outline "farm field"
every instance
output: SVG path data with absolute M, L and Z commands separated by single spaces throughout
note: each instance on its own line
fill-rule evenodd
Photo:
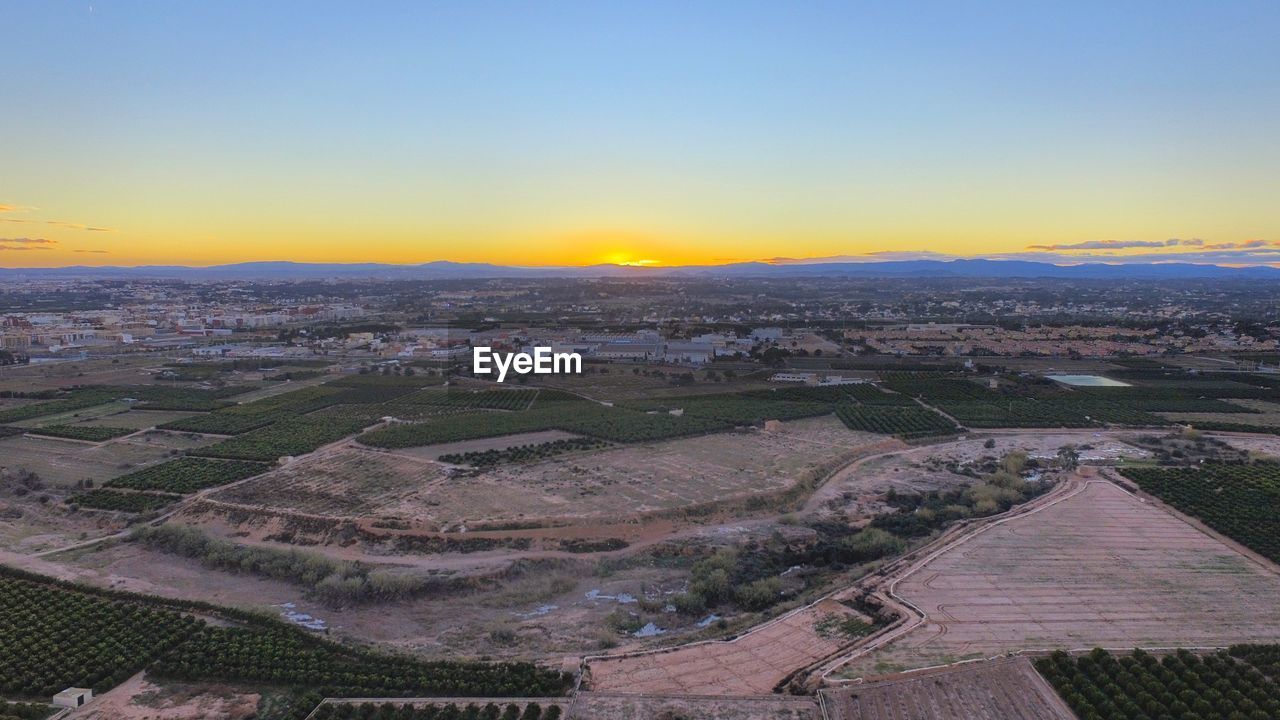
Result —
M 39 475 L 49 485 L 67 487 L 88 478 L 100 482 L 132 471 L 140 467 L 163 459 L 169 452 L 169 448 L 122 441 L 116 441 L 97 446 L 51 438 L 31 436 L 16 436 L 0 439 L 0 464 L 12 468 L 23 468 Z
M 66 715 L 66 720 L 197 720 L 201 718 L 217 718 L 221 720 L 252 720 L 257 717 L 260 694 L 255 692 L 238 691 L 225 685 L 209 684 L 195 685 L 183 683 L 159 682 L 144 676 L 134 676 L 106 693 L 96 695 L 93 702 Z
M 185 494 L 251 477 L 262 473 L 270 468 L 266 464 L 248 461 L 215 460 L 196 457 L 185 457 L 179 459 L 151 466 L 143 470 L 110 480 L 105 486 L 113 488 L 124 488 L 142 491 L 150 490 Z
M 107 415 L 85 420 L 81 420 L 79 424 L 97 427 L 110 427 L 137 430 L 154 427 L 200 414 L 189 411 L 179 411 L 134 409 L 126 412 Z
M 845 677 L 871 676 L 1015 650 L 1043 648 L 1222 646 L 1245 641 L 1272 642 L 1280 639 L 1280 606 L 1273 601 L 1280 591 L 1280 573 L 1257 564 L 1165 510 L 1143 502 L 1108 481 L 1092 481 L 1079 492 L 1037 512 L 996 525 L 933 558 L 899 583 L 896 592 L 929 615 L 926 623 L 888 645 L 853 661 L 840 672 Z
M 731 382 L 700 382 L 690 385 L 673 385 L 668 378 L 653 374 L 657 369 L 674 376 L 687 372 L 688 368 L 640 366 L 651 375 L 637 375 L 626 365 L 611 367 L 608 374 L 588 373 L 576 376 L 542 377 L 538 382 L 539 386 L 572 391 L 600 401 L 616 401 L 708 393 L 737 392 L 774 387 L 766 381 L 768 374 L 749 377 L 740 377 Z
M 435 505 L 421 511 L 438 522 L 525 520 L 540 518 L 615 518 L 637 513 L 668 510 L 789 488 L 799 481 L 815 478 L 879 438 L 849 432 L 831 417 L 783 423 L 780 430 L 723 433 L 638 446 L 623 447 L 520 465 L 500 466 L 439 485 L 430 496 Z
M 955 424 L 937 413 L 920 407 L 896 406 L 876 406 L 839 406 L 836 411 L 837 415 L 851 430 L 895 435 L 904 439 L 916 439 L 953 434 L 958 431 Z
M 335 376 L 324 375 L 306 379 L 283 382 L 269 383 L 257 388 L 250 389 L 246 392 L 227 398 L 239 404 L 245 404 L 306 388 L 323 384 Z
M 1270 435 L 1245 436 L 1233 435 L 1225 435 L 1206 432 L 1204 436 L 1227 442 L 1233 446 L 1261 457 L 1265 458 L 1280 459 L 1280 436 Z
M 436 489 L 445 479 L 441 466 L 426 461 L 398 458 L 390 454 L 365 451 L 355 448 L 342 447 L 306 456 L 235 487 L 214 493 L 212 500 L 339 517 L 357 517 L 365 515 L 400 515 L 412 517 L 434 499 Z
M 412 696 L 428 694 L 549 696 L 564 693 L 569 677 L 528 664 L 441 662 L 429 663 L 336 645 L 279 621 L 231 609 L 144 596 L 125 596 L 83 586 L 69 587 L 6 568 L 0 582 L 0 692 L 12 697 L 46 697 L 67 686 L 91 687 L 102 693 L 145 667 L 149 675 L 183 681 L 199 680 L 252 684 L 270 682 L 312 687 L 332 695 L 362 697 L 377 692 Z M 59 646 L 59 651 L 32 652 L 47 645 Z
M 218 501 L 339 517 L 381 516 L 399 517 L 420 527 L 440 528 L 485 522 L 533 521 L 552 518 L 589 520 L 618 519 L 638 513 L 673 510 L 690 505 L 734 499 L 788 488 L 798 482 L 815 478 L 880 438 L 848 432 L 832 417 L 783 423 L 778 430 L 722 433 L 644 445 L 604 449 L 526 463 L 503 465 L 447 477 L 442 466 L 417 455 L 438 455 L 441 448 L 458 448 L 462 443 L 421 448 L 411 456 L 404 450 L 389 452 L 347 447 L 305 458 L 212 497 Z
M 1195 468 L 1126 468 L 1123 475 L 1179 511 L 1202 520 L 1214 529 L 1275 561 L 1280 561 L 1280 539 L 1276 530 L 1280 522 L 1280 465 L 1271 463 L 1244 465 L 1205 463 Z
M 227 606 L 251 608 L 276 616 L 284 605 L 327 622 L 331 637 L 369 643 L 425 658 L 488 657 L 510 659 L 562 658 L 596 651 L 602 638 L 634 642 L 606 631 L 606 618 L 624 605 L 616 599 L 628 594 L 656 601 L 684 586 L 681 570 L 643 565 L 618 569 L 607 577 L 598 577 L 594 561 L 578 558 L 513 564 L 510 560 L 466 554 L 451 556 L 449 563 L 399 556 L 385 559 L 431 569 L 443 579 L 478 579 L 479 588 L 429 594 L 392 602 L 344 604 L 338 607 L 318 601 L 297 585 L 255 574 L 214 569 L 191 559 L 132 542 L 97 546 L 90 550 L 58 555 L 56 564 L 0 554 L 0 558 L 33 571 L 71 577 L 90 584 L 180 599 L 195 596 Z M 343 548 L 325 548 L 324 554 L 341 558 Z M 691 623 L 687 633 L 699 632 Z M 681 631 L 672 627 L 669 637 Z
M 536 444 L 578 438 L 582 436 L 557 430 L 544 431 L 501 436 L 410 448 L 396 449 L 393 454 L 417 458 L 434 460 L 443 455 L 506 449 L 523 445 Z
M 1271 428 L 1280 427 L 1280 404 L 1258 399 L 1238 399 L 1230 402 L 1252 411 L 1248 413 L 1194 412 L 1181 412 L 1159 413 L 1165 417 L 1179 423 L 1195 425 L 1210 423 L 1222 423 L 1239 424 Z
M 652 720 L 656 718 L 681 718 L 687 720 L 816 720 L 821 716 L 813 698 L 784 696 L 718 697 L 679 696 L 671 697 L 626 695 L 596 692 L 579 692 L 573 704 L 572 720 Z
M 1250 661 L 1263 661 L 1277 654 L 1277 646 L 1257 646 L 1250 648 L 1233 648 L 1229 651 L 1201 655 L 1185 650 L 1159 657 L 1140 651 L 1118 657 L 1100 648 L 1074 658 L 1060 652 L 1036 661 L 1036 666 L 1081 718 L 1136 717 L 1138 712 L 1147 717 L 1195 717 L 1204 720 L 1232 720 L 1238 718 L 1268 719 L 1280 716 L 1280 687 L 1265 677 L 1267 670 L 1250 665 Z
M 117 444 L 125 444 L 168 451 L 184 451 L 208 446 L 219 442 L 219 437 L 160 430 L 148 430 L 148 431 L 128 436 L 117 441 Z
M 851 641 L 842 635 L 822 632 L 818 627 L 828 618 L 862 617 L 841 603 L 829 599 L 758 627 L 730 642 L 712 642 L 682 647 L 674 650 L 615 658 L 591 659 L 589 688 L 594 691 L 632 694 L 767 695 L 793 671 L 833 654 Z
M 118 362 L 103 360 L 68 361 L 44 363 L 18 367 L 7 367 L 0 375 L 0 391 L 11 390 L 26 392 L 44 390 L 54 390 L 69 384 L 87 384 L 116 385 L 146 383 L 151 382 L 151 369 L 162 364 L 159 356 L 140 355 L 135 357 L 117 358 Z
M 101 404 L 69 411 L 36 417 L 11 423 L 15 427 L 36 428 L 52 425 L 61 425 L 114 416 L 129 411 L 131 404 L 120 400 Z
M 881 681 L 822 691 L 830 720 L 973 720 L 1074 720 L 1074 716 L 1048 683 L 1038 674 L 1028 659 L 1019 657 L 991 661 L 942 671 L 916 674 L 897 679 Z

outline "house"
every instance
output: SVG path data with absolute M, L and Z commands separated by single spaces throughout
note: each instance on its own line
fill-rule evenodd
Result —
M 812 372 L 777 372 L 768 379 L 772 382 L 813 384 L 817 382 L 817 374 Z
M 823 386 L 860 384 L 867 383 L 866 379 L 855 377 L 850 377 L 838 375 L 827 375 L 818 381 L 818 385 Z
M 53 704 L 58 707 L 67 708 L 77 708 L 82 706 L 89 702 L 93 699 L 93 693 L 91 689 L 74 687 L 65 689 L 53 696 Z

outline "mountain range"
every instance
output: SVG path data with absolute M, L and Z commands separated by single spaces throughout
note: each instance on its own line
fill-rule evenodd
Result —
M 1117 264 L 1089 263 L 1065 265 L 1021 260 L 957 259 L 850 262 L 738 263 L 733 264 L 644 267 L 603 264 L 586 266 L 530 267 L 439 261 L 420 264 L 255 262 L 208 266 L 75 266 L 48 268 L 0 268 L 0 281 L 55 279 L 176 279 L 198 281 L 225 280 L 378 279 L 395 280 L 519 278 L 562 278 L 745 277 L 925 277 L 1104 279 L 1182 279 L 1187 278 L 1280 279 L 1280 268 L 1265 266 L 1234 267 L 1187 263 L 1133 263 Z

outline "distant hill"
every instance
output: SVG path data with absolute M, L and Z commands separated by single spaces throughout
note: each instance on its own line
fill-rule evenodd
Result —
M 0 280 L 69 279 L 180 279 L 196 281 L 221 280 L 380 279 L 402 280 L 433 279 L 636 277 L 796 277 L 842 276 L 867 278 L 925 277 L 1109 279 L 1180 279 L 1185 278 L 1280 279 L 1280 269 L 1267 266 L 1232 267 L 1185 263 L 1156 263 L 1059 265 L 1043 262 L 1012 260 L 961 259 L 870 262 L 824 262 L 777 264 L 758 262 L 697 266 L 649 267 L 598 265 L 575 267 L 527 267 L 441 261 L 418 264 L 255 262 L 199 267 L 175 266 L 75 266 L 55 268 L 0 268 Z

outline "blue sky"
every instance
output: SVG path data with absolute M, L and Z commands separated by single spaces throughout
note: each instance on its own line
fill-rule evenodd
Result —
M 210 262 L 242 259 L 698 262 L 881 253 L 1020 254 L 1037 247 L 1112 242 L 1115 254 L 1152 251 L 1115 245 L 1189 238 L 1221 245 L 1279 241 L 1280 137 L 1275 119 L 1280 108 L 1280 2 L 970 3 L 546 3 L 96 2 L 7 2 L 1 54 L 10 104 L 0 118 L 5 147 L 0 189 L 1 226 L 0 248 L 44 246 L 41 252 L 0 252 L 0 265 L 84 262 Z M 1178 243 L 1156 254 L 1204 252 Z M 92 234 L 73 225 L 110 228 Z

